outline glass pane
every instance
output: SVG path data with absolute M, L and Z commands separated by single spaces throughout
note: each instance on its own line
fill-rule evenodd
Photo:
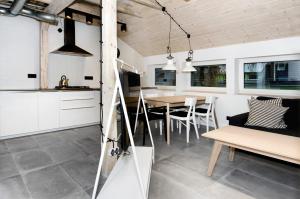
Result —
M 251 89 L 266 89 L 289 90 L 300 90 L 300 60 L 298 61 L 287 61 L 267 62 L 245 63 L 244 66 L 244 88 Z
M 197 71 L 191 73 L 191 86 L 194 87 L 226 87 L 226 65 L 224 64 L 220 64 L 222 65 L 212 65 L 198 66 L 194 66 Z
M 163 68 L 155 68 L 155 85 L 172 86 L 176 86 L 176 71 L 165 71 L 161 69 Z

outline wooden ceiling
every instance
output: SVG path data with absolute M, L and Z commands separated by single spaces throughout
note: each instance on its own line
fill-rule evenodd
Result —
M 192 48 L 197 49 L 214 47 L 232 44 L 266 40 L 294 36 L 300 36 L 300 0 L 157 0 L 162 4 L 167 7 L 167 9 L 177 21 L 181 24 L 184 29 L 192 35 L 191 40 Z M 127 23 L 127 32 L 121 32 L 118 25 L 118 36 L 124 41 L 144 56 L 160 54 L 166 53 L 166 49 L 168 38 L 169 18 L 159 10 L 147 7 L 137 3 L 141 1 L 150 4 L 154 7 L 157 6 L 154 0 L 118 0 L 118 21 Z M 66 7 L 99 16 L 99 4 L 100 0 L 28 0 L 31 2 L 39 1 L 50 5 L 46 6 L 46 11 L 54 13 L 58 13 Z M 188 51 L 188 43 L 185 35 L 173 22 L 172 26 L 171 41 L 172 52 Z M 74 19 L 85 23 L 85 17 L 78 15 Z M 95 20 L 95 25 L 99 25 L 99 21 Z M 0 2 L 5 1 L 9 0 L 0 0 Z
M 300 35 L 300 0 L 202 0 L 159 0 L 182 26 L 187 31 L 191 33 L 192 48 L 195 49 L 207 48 L 232 44 L 274 39 Z M 146 56 L 166 53 L 167 40 L 168 36 L 169 18 L 161 12 L 135 3 L 131 3 L 130 0 L 119 0 L 119 4 L 124 4 L 131 9 L 137 11 L 143 18 L 132 17 L 120 14 L 118 16 L 119 20 L 127 23 L 127 32 L 118 32 L 120 38 L 143 55 Z M 188 44 L 185 35 L 173 23 L 171 45 L 173 52 L 184 51 L 188 50 Z M 149 2 L 154 0 L 143 0 Z

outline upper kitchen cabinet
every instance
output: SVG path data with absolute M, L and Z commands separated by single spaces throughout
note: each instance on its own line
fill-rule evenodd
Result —
M 0 89 L 30 89 L 39 87 L 39 22 L 36 21 L 29 18 L 21 17 L 9 17 L 1 16 L 0 21 L 0 66 Z M 34 76 L 36 74 L 36 78 L 29 78 Z M 29 74 L 34 74 L 28 76 Z

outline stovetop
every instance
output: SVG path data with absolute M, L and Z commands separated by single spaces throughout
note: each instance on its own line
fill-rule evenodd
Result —
M 83 90 L 87 89 L 87 90 L 91 88 L 88 86 L 72 86 L 62 87 L 56 86 L 55 89 L 60 90 Z

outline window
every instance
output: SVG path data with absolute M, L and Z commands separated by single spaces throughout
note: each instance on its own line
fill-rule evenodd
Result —
M 163 68 L 155 68 L 155 85 L 164 86 L 176 86 L 176 71 L 166 71 L 161 69 Z
M 292 60 L 290 61 L 274 61 L 260 62 L 244 63 L 244 69 L 243 67 L 244 75 L 244 89 L 265 89 L 288 90 L 300 90 L 300 60 Z
M 213 65 L 204 65 L 194 66 L 197 71 L 191 73 L 191 86 L 194 87 L 226 87 L 226 64 L 215 64 Z

